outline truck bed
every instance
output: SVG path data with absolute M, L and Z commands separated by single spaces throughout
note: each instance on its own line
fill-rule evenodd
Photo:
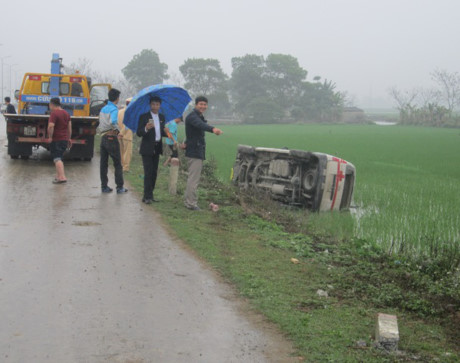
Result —
M 20 121 L 29 122 L 37 120 L 45 120 L 49 119 L 49 115 L 44 115 L 22 114 L 4 114 L 5 119 L 7 119 L 7 121 Z M 99 118 L 96 116 L 71 116 L 71 121 L 82 122 L 88 121 L 89 122 L 99 122 Z
M 28 158 L 32 153 L 32 147 L 37 147 L 42 146 L 49 150 L 50 141 L 47 137 L 47 132 L 49 115 L 25 114 L 4 114 L 7 125 L 8 149 L 8 154 L 14 159 L 19 157 L 24 158 Z M 72 128 L 72 132 L 71 141 L 73 146 L 67 155 L 71 158 L 89 160 L 93 157 L 94 149 L 94 136 L 99 123 L 99 118 L 96 116 L 71 116 Z

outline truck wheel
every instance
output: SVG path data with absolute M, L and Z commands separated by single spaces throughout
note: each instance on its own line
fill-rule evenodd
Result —
M 12 159 L 16 159 L 15 160 L 19 158 L 19 156 L 17 155 L 10 155 L 11 160 Z
M 93 159 L 88 157 L 83 159 L 83 160 L 87 162 L 89 162 Z
M 24 160 L 28 160 L 29 158 L 29 156 L 27 155 L 21 155 L 21 159 Z

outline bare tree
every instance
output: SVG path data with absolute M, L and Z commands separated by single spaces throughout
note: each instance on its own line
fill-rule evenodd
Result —
M 397 107 L 400 111 L 405 109 L 408 107 L 413 107 L 413 103 L 415 99 L 416 99 L 419 92 L 419 90 L 415 89 L 402 91 L 398 89 L 395 87 L 391 87 L 388 91 L 389 94 L 394 100 L 397 103 L 398 107 Z
M 437 69 L 431 73 L 432 79 L 436 82 L 441 89 L 442 101 L 444 101 L 449 111 L 449 114 L 452 115 L 452 113 L 456 107 L 456 106 L 460 105 L 460 75 L 456 72 L 449 72 L 444 70 Z
M 127 80 L 124 76 L 120 76 L 117 80 L 112 83 L 113 84 L 115 88 L 119 89 L 121 92 L 120 99 L 123 100 L 135 96 L 138 90 L 136 89 L 134 85 Z M 124 102 L 119 103 L 124 105 Z
M 85 57 L 84 58 L 80 58 L 75 62 L 74 62 L 67 66 L 65 64 L 63 70 L 65 74 L 73 74 L 78 73 L 84 75 L 84 76 L 94 78 L 95 72 L 93 69 L 92 65 L 93 61 Z
M 347 91 L 342 91 L 340 93 L 344 103 L 345 108 L 346 107 L 355 107 L 356 105 L 356 95 L 354 94 L 352 94 Z
M 417 100 L 421 107 L 426 107 L 431 104 L 432 105 L 438 104 L 441 96 L 440 91 L 432 88 L 419 88 L 417 91 Z
M 78 73 L 86 76 L 91 78 L 92 84 L 100 83 L 104 83 L 111 84 L 115 88 L 121 91 L 120 99 L 123 100 L 120 105 L 124 104 L 124 101 L 127 98 L 133 97 L 137 92 L 136 88 L 122 75 L 117 76 L 113 74 L 109 73 L 103 73 L 94 69 L 92 65 L 93 61 L 87 58 L 79 58 L 76 62 L 72 63 L 68 66 L 64 66 L 64 73 L 69 74 L 73 74 Z
M 184 85 L 185 81 L 181 73 L 172 71 L 171 70 L 170 75 L 168 82 L 173 85 L 181 87 Z

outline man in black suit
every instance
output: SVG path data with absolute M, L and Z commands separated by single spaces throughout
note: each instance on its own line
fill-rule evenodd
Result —
M 142 201 L 146 204 L 150 204 L 153 202 L 157 202 L 159 200 L 154 199 L 153 193 L 155 186 L 159 161 L 159 158 L 163 151 L 162 140 L 162 136 L 167 136 L 164 130 L 165 124 L 165 119 L 164 115 L 159 113 L 161 105 L 161 98 L 155 96 L 150 99 L 150 111 L 140 116 L 137 131 L 137 135 L 142 138 L 140 149 L 140 153 L 142 157 L 144 172 L 144 193 Z

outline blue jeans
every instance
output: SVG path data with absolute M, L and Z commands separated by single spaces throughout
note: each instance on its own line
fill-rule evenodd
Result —
M 101 187 L 104 188 L 108 186 L 108 164 L 109 156 L 111 157 L 114 165 L 115 171 L 115 181 L 117 189 L 122 188 L 124 184 L 119 141 L 118 140 L 117 136 L 104 135 L 101 139 L 100 150 L 100 169 Z
M 66 150 L 68 145 L 68 141 L 64 140 L 59 140 L 61 141 L 52 141 L 50 145 L 50 152 L 54 162 L 61 160 Z

